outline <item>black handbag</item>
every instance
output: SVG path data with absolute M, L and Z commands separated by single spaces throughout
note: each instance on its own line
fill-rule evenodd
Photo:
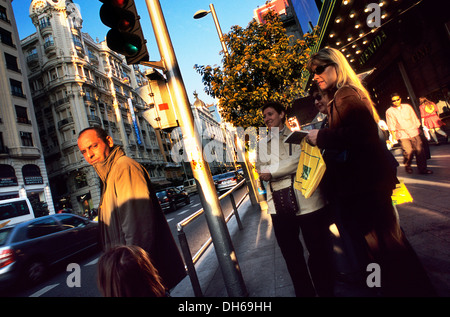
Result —
M 273 191 L 272 185 L 270 181 L 269 182 L 270 189 L 272 194 L 272 198 L 276 209 L 276 214 L 281 215 L 296 215 L 299 210 L 300 210 L 298 204 L 293 185 L 294 181 L 294 175 L 292 175 L 291 181 L 291 186 L 279 190 Z

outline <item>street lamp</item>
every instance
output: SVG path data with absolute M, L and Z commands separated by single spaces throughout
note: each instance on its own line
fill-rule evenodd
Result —
M 240 142 L 235 143 L 237 148 L 237 152 L 240 160 L 243 165 L 243 170 L 247 185 L 249 189 L 249 195 L 252 205 L 258 203 L 255 181 L 253 175 L 249 166 L 248 160 L 240 143 Z M 223 34 L 219 23 L 215 9 L 212 3 L 209 5 L 210 11 L 203 10 L 199 10 L 194 14 L 193 19 L 199 19 L 204 17 L 210 13 L 212 14 L 213 18 L 222 48 L 226 57 L 228 57 L 229 53 L 225 42 L 223 38 Z
M 204 17 L 210 13 L 212 14 L 213 18 L 216 28 L 222 47 L 223 50 L 227 57 L 229 54 L 226 45 L 223 39 L 223 35 L 216 13 L 215 9 L 213 4 L 211 3 L 209 6 L 210 10 L 209 11 L 203 10 L 199 10 L 193 15 L 194 19 L 199 19 Z

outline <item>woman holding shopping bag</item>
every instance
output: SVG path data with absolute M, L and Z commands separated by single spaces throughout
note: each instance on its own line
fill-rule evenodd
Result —
M 258 155 L 256 165 L 260 178 L 265 184 L 267 195 L 268 212 L 271 216 L 276 238 L 284 258 L 294 286 L 296 296 L 301 297 L 326 296 L 333 296 L 334 282 L 334 273 L 329 225 L 329 210 L 319 188 L 308 200 L 297 190 L 293 189 L 293 180 L 297 171 L 300 155 L 300 145 L 284 143 L 284 139 L 292 132 L 285 124 L 285 108 L 278 102 L 269 102 L 264 105 L 262 109 L 264 121 L 269 130 L 267 136 L 258 143 Z M 303 247 L 300 237 L 301 230 L 309 256 L 307 265 L 305 260 Z
M 386 149 L 386 143 L 380 141 L 377 124 L 379 117 L 368 93 L 341 52 L 332 48 L 325 48 L 311 56 L 308 66 L 319 89 L 328 95 L 330 101 L 327 106 L 329 127 L 318 130 L 312 130 L 306 138 L 311 144 L 316 145 L 325 150 L 324 158 L 327 167 L 326 182 L 326 195 L 333 205 L 336 212 L 336 220 L 339 230 L 343 230 L 349 235 L 354 252 L 357 256 L 357 263 L 362 284 L 366 283 L 368 263 L 377 263 L 381 268 L 381 288 L 377 290 L 384 296 L 421 296 L 432 295 L 433 291 L 420 263 L 401 230 L 392 203 L 391 196 L 397 182 L 396 171 L 393 165 L 392 156 Z

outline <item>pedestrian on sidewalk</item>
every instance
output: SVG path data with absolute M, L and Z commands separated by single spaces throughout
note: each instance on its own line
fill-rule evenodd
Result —
M 391 133 L 396 139 L 400 141 L 403 152 L 405 168 L 405 170 L 408 174 L 412 174 L 414 170 L 410 167 L 415 154 L 416 159 L 416 163 L 420 174 L 431 174 L 434 172 L 427 168 L 427 155 L 420 134 L 420 129 L 421 124 L 416 114 L 411 105 L 403 103 L 401 103 L 401 96 L 397 93 L 393 93 L 391 96 L 392 106 L 386 110 L 386 118 L 387 124 Z
M 380 139 L 378 131 L 379 117 L 367 92 L 341 52 L 332 48 L 325 48 L 314 54 L 307 65 L 319 89 L 327 94 L 330 101 L 327 105 L 328 127 L 311 130 L 306 137 L 309 142 L 324 150 L 324 158 L 327 168 L 323 181 L 325 186 L 325 194 L 335 212 L 335 220 L 339 230 L 349 236 L 352 252 L 356 257 L 361 285 L 366 285 L 367 270 L 368 264 L 375 262 L 381 266 L 381 293 L 386 296 L 413 294 L 423 294 L 421 289 L 428 285 L 422 267 L 401 229 L 391 199 L 392 192 L 397 182 L 396 167 L 392 159 L 392 155 L 386 148 L 386 143 Z
M 167 297 L 166 289 L 163 285 L 157 270 L 153 265 L 146 251 L 137 246 L 131 245 L 126 245 L 113 247 L 100 257 L 98 264 L 98 286 L 102 295 L 106 297 Z
M 154 190 L 151 185 L 148 173 L 143 166 L 134 160 L 126 156 L 121 147 L 114 145 L 113 140 L 101 127 L 90 127 L 80 132 L 78 139 L 78 146 L 86 161 L 93 166 L 101 181 L 101 197 L 98 212 L 100 235 L 100 242 L 105 252 L 118 245 L 135 245 L 140 247 L 148 253 L 160 275 L 165 286 L 171 289 L 181 281 L 186 275 L 184 264 L 159 203 Z
M 436 133 L 441 134 L 446 140 L 446 144 L 448 141 L 448 136 L 441 128 L 445 123 L 439 118 L 438 111 L 436 104 L 430 101 L 424 97 L 419 98 L 420 106 L 420 111 L 422 126 L 427 129 L 429 133 L 431 138 L 435 141 L 435 145 L 441 145 L 437 138 Z M 430 138 L 427 139 L 430 140 Z
M 334 285 L 334 271 L 332 257 L 332 247 L 329 229 L 329 210 L 319 188 L 308 200 L 299 191 L 294 189 L 292 180 L 296 173 L 301 152 L 300 145 L 284 143 L 284 139 L 288 136 L 291 131 L 285 124 L 285 108 L 278 102 L 269 102 L 264 105 L 262 109 L 265 124 L 269 129 L 269 135 L 260 141 L 256 166 L 261 180 L 265 182 L 267 193 L 268 212 L 271 216 L 275 235 L 285 261 L 294 286 L 296 296 L 301 297 L 325 296 L 329 297 L 334 295 L 333 291 Z M 294 201 L 298 208 L 282 210 L 276 208 L 274 201 L 274 192 L 288 189 L 292 187 Z M 308 266 L 305 260 L 303 247 L 300 237 L 300 230 L 309 253 Z

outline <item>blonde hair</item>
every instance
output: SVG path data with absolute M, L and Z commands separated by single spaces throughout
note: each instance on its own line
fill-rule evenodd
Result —
M 346 85 L 355 88 L 361 92 L 371 105 L 374 119 L 377 123 L 380 119 L 378 114 L 371 99 L 370 95 L 367 90 L 362 84 L 359 78 L 354 71 L 343 54 L 340 51 L 333 48 L 325 48 L 320 50 L 316 53 L 312 55 L 309 61 L 307 67 L 311 70 L 312 66 L 315 65 L 317 66 L 323 64 L 333 64 L 337 74 L 336 89 L 338 89 Z

